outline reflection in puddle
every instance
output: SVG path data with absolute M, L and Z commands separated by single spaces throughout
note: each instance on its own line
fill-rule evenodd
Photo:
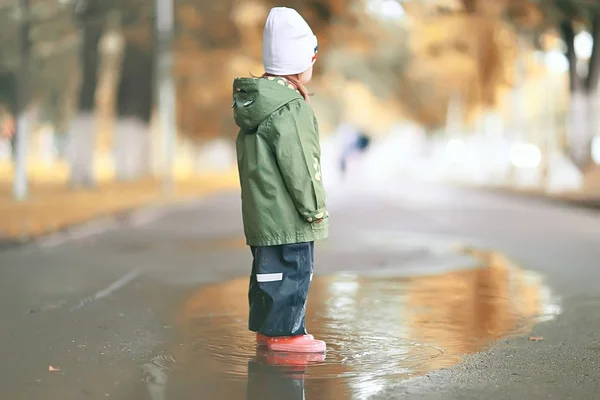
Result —
M 311 333 L 327 342 L 328 350 L 325 359 L 302 359 L 292 355 L 263 354 L 256 348 L 253 335 L 247 331 L 247 278 L 201 288 L 188 301 L 180 315 L 182 334 L 180 344 L 169 349 L 182 369 L 168 371 L 167 399 L 195 398 L 200 392 L 208 398 L 229 399 L 335 399 L 362 398 L 376 393 L 389 383 L 437 369 L 457 364 L 464 355 L 482 350 L 493 344 L 495 340 L 513 334 L 526 334 L 542 315 L 556 313 L 557 309 L 548 308 L 548 290 L 542 287 L 539 276 L 516 268 L 501 257 L 476 254 L 487 262 L 486 268 L 456 271 L 439 275 L 407 278 L 370 278 L 347 274 L 313 279 L 307 314 L 307 325 Z

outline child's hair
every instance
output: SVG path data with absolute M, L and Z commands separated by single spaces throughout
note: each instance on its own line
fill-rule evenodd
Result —
M 293 76 L 279 76 L 267 73 L 262 74 L 262 78 L 271 77 L 280 77 L 285 79 L 289 81 L 300 93 L 304 99 L 307 103 L 310 103 L 309 96 L 313 95 L 311 94 L 310 94 L 305 86 L 299 81 L 297 77 Z M 253 77 L 255 76 L 251 74 Z

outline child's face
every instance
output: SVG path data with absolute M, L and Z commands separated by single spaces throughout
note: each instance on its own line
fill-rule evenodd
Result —
M 300 82 L 304 85 L 308 84 L 311 81 L 313 72 L 313 67 L 312 65 L 309 69 L 302 73 L 298 75 L 298 78 Z

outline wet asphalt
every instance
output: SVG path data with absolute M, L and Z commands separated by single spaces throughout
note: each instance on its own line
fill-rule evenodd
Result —
M 0 251 L 0 399 L 349 399 L 353 398 L 484 399 L 600 399 L 600 213 L 503 195 L 434 185 L 404 183 L 393 187 L 347 186 L 330 191 L 331 239 L 317 245 L 317 264 L 309 301 L 308 328 L 330 344 L 325 359 L 306 360 L 258 351 L 246 329 L 246 275 L 250 268 L 250 254 L 242 242 L 238 193 L 221 195 L 185 205 L 132 226 L 104 232 L 80 231 L 65 240 L 54 237 L 31 245 Z M 468 251 L 464 249 L 494 250 L 502 254 Z

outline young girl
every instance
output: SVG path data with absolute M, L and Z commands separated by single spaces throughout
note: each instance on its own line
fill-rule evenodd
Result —
M 292 8 L 278 7 L 272 9 L 265 25 L 263 43 L 263 61 L 265 72 L 262 78 L 235 79 L 233 86 L 233 104 L 235 121 L 240 128 L 236 143 L 239 175 L 242 192 L 242 209 L 245 235 L 254 259 L 250 280 L 249 295 L 250 310 L 249 329 L 256 333 L 257 344 L 274 351 L 317 353 L 326 351 L 325 343 L 306 333 L 305 322 L 307 296 L 313 273 L 314 255 L 314 241 L 327 238 L 328 230 L 325 191 L 322 183 L 318 126 L 304 85 L 311 81 L 313 65 L 318 53 L 317 39 L 304 19 Z

